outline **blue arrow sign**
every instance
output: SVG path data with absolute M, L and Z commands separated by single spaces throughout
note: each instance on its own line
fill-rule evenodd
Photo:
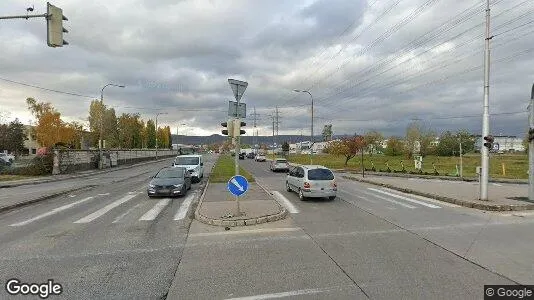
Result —
M 237 175 L 235 176 L 234 176 L 229 180 L 227 185 L 228 189 L 233 195 L 238 196 L 245 194 L 248 189 L 248 182 L 246 178 L 242 176 L 238 175 Z

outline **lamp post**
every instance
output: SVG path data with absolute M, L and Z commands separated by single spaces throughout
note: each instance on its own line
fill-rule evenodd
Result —
M 126 88 L 125 87 L 124 85 L 119 85 L 111 83 L 107 83 L 101 90 L 101 104 L 102 110 L 100 116 L 100 134 L 99 145 L 100 153 L 99 158 L 100 156 L 99 165 L 99 169 L 103 169 L 103 120 L 103 116 L 105 111 L 103 101 L 103 97 L 104 89 L 109 86 L 113 86 L 122 88 Z
M 180 123 L 177 127 L 177 139 L 178 137 L 177 144 L 177 155 L 179 150 L 178 146 L 179 144 L 178 145 L 179 139 L 179 127 L 181 126 L 185 126 L 188 124 L 183 123 L 181 125 Z
M 159 115 L 168 114 L 166 113 L 158 113 L 156 114 L 155 123 L 156 139 L 156 161 L 158 158 L 158 123 L 157 119 Z
M 311 135 L 310 154 L 310 163 L 312 163 L 312 156 L 313 152 L 312 150 L 314 142 L 314 134 L 313 130 L 314 126 L 313 127 L 314 121 L 314 102 L 312 94 L 309 91 L 305 90 L 301 90 L 295 89 L 292 91 L 296 92 L 300 92 L 309 94 L 311 99 Z

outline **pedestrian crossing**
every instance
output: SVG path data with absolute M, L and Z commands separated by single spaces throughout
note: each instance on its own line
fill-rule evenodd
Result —
M 385 188 L 374 188 L 370 187 L 362 188 L 345 187 L 338 190 L 338 198 L 354 203 L 365 203 L 374 207 L 381 208 L 385 208 L 389 210 L 402 209 L 414 210 L 419 209 L 439 209 L 445 207 L 459 207 L 458 205 L 452 204 L 429 198 L 401 192 L 396 190 Z M 289 213 L 294 214 L 301 212 L 298 207 L 306 206 L 306 203 L 301 203 L 297 197 L 277 191 L 273 191 L 272 194 L 279 203 L 287 209 Z
M 126 219 L 132 219 L 135 214 L 137 214 L 136 221 L 145 223 L 150 221 L 154 221 L 168 209 L 176 210 L 176 212 L 172 212 L 173 217 L 173 221 L 180 221 L 186 219 L 188 213 L 195 198 L 197 198 L 197 191 L 191 191 L 186 197 L 174 198 L 147 199 L 146 192 L 130 191 L 122 195 L 116 195 L 108 193 L 101 194 L 85 197 L 79 200 L 74 200 L 75 197 L 69 197 L 73 202 L 54 208 L 49 211 L 19 220 L 9 225 L 11 227 L 21 227 L 51 218 L 62 212 L 66 212 L 83 204 L 94 203 L 96 199 L 104 205 L 100 207 L 95 207 L 83 213 L 81 217 L 79 212 L 73 213 L 72 220 L 67 221 L 75 224 L 88 224 L 102 219 L 106 216 L 110 215 L 114 216 L 112 224 L 122 223 Z M 130 207 L 126 204 L 137 201 L 141 201 Z M 171 205 L 175 200 L 180 205 Z M 139 218 L 140 212 L 142 214 Z

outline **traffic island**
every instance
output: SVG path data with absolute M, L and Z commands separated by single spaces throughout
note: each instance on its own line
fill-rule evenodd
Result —
M 197 208 L 195 212 L 195 218 L 199 221 L 208 225 L 230 227 L 256 225 L 269 222 L 273 222 L 284 219 L 288 214 L 287 210 L 278 203 L 268 192 L 255 182 L 250 182 L 246 193 L 239 197 L 239 203 L 241 215 L 237 215 L 237 204 L 234 196 L 229 192 L 227 183 L 214 183 L 208 182 Z

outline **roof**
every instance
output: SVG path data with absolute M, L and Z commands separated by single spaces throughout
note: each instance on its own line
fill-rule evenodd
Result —
M 320 168 L 329 169 L 321 165 L 301 165 L 301 167 L 308 169 L 315 169 Z
M 176 157 L 202 157 L 202 155 L 195 155 L 192 154 L 188 155 L 179 155 Z

